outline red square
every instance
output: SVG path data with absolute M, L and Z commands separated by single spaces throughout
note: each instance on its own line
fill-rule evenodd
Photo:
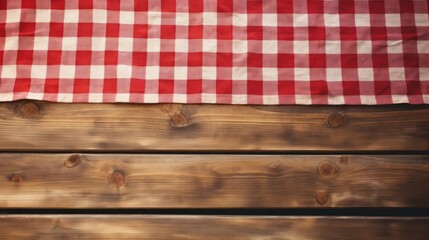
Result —
M 74 85 L 73 92 L 76 93 L 89 93 L 90 85 L 90 80 L 88 79 L 75 79 L 74 81 Z
M 187 93 L 190 94 L 197 94 L 202 93 L 202 81 L 200 80 L 188 80 L 187 83 Z
M 133 30 L 133 34 L 134 38 L 144 38 L 146 39 L 148 35 L 148 25 L 146 24 L 134 24 Z
M 261 0 L 253 0 L 251 1 L 247 1 L 247 13 L 253 13 L 258 14 L 262 13 L 263 7 L 263 1 Z
M 105 56 L 104 61 L 105 65 L 117 65 L 118 63 L 118 51 L 105 51 Z
M 233 29 L 232 26 L 217 26 L 217 39 L 222 40 L 232 40 Z
M 263 65 L 263 54 L 257 53 L 250 53 L 250 51 L 247 55 L 247 63 L 248 67 L 262 67 Z
M 344 68 L 357 68 L 358 66 L 358 60 L 357 62 L 358 55 L 356 54 L 342 54 L 341 57 L 341 67 Z
M 203 55 L 202 52 L 191 52 L 189 53 L 188 54 L 188 66 L 193 66 L 197 67 L 202 66 L 203 59 Z
M 250 95 L 263 95 L 263 82 L 261 81 L 256 81 L 251 80 L 247 81 L 247 93 Z
M 22 36 L 34 36 L 35 30 L 35 23 L 33 22 L 20 22 L 19 27 L 19 35 Z
M 172 80 L 159 80 L 159 93 L 162 94 L 170 94 L 174 93 L 174 81 Z
M 319 27 L 309 26 L 308 29 L 309 40 L 320 40 L 322 41 L 326 40 L 326 31 L 325 27 Z
M 47 93 L 59 93 L 59 79 L 46 79 L 45 82 L 44 92 Z
M 217 80 L 216 83 L 216 93 L 219 94 L 231 94 L 232 92 L 232 80 Z
M 281 68 L 293 68 L 294 66 L 294 54 L 278 54 L 278 67 Z
M 161 52 L 160 55 L 160 66 L 174 66 L 175 64 L 175 53 L 173 52 Z
M 15 80 L 15 84 L 13 90 L 15 92 L 28 92 L 30 88 L 31 83 L 31 79 L 29 78 L 18 78 Z
M 250 40 L 262 40 L 263 38 L 263 27 L 261 26 L 248 26 L 247 29 L 247 39 Z
M 103 89 L 103 93 L 117 93 L 117 79 L 104 79 L 103 84 L 104 82 Z
M 93 24 L 91 23 L 78 23 L 78 28 L 77 33 L 78 37 L 92 37 L 93 28 Z
M 0 37 L 5 37 L 6 35 L 6 24 L 4 23 L 0 23 Z
M 113 23 L 107 23 L 106 26 L 106 37 L 119 37 L 119 24 Z
M 338 10 L 340 14 L 354 14 L 355 12 L 355 8 L 354 1 L 338 1 Z M 384 1 L 378 1 L 381 3 L 384 5 Z M 376 1 L 368 1 L 371 2 L 378 2 Z
M 220 52 L 216 54 L 216 66 L 221 67 L 232 67 L 233 63 L 233 54 L 231 53 L 224 53 Z
M 191 13 L 199 13 L 203 12 L 203 1 L 205 0 L 190 0 L 188 1 L 189 11 Z
M 65 9 L 65 1 L 67 0 L 57 0 L 53 1 L 50 1 L 51 6 L 49 7 L 52 9 L 56 9 L 60 10 Z
M 201 25 L 197 25 L 193 26 L 189 26 L 188 33 L 189 39 L 202 39 L 203 37 L 203 26 Z
M 278 83 L 278 91 L 279 95 L 294 95 L 295 93 L 295 82 L 293 81 L 284 81 L 280 80 Z
M 91 0 L 79 0 L 79 9 L 93 9 L 93 1 Z
M 346 96 L 356 96 L 360 95 L 360 86 L 358 81 L 344 81 L 342 82 L 343 90 L 343 94 Z
M 33 62 L 33 51 L 31 50 L 18 50 L 17 53 L 17 58 L 16 62 L 18 65 L 22 64 L 23 65 L 31 65 Z
M 175 39 L 176 31 L 176 27 L 173 25 L 161 25 L 161 39 Z
M 231 12 L 229 13 L 233 12 L 233 1 L 231 0 L 217 0 L 217 11 L 220 12 Z
M 47 65 L 59 65 L 61 62 L 61 58 L 62 52 L 58 50 L 49 50 L 47 56 Z
M 385 1 L 368 1 L 369 11 L 369 12 L 375 14 L 373 13 L 380 14 L 385 14 Z M 344 2 L 349 2 L 347 1 L 341 1 Z M 403 1 L 398 1 L 401 2 Z
M 49 32 L 49 36 L 52 37 L 63 37 L 63 33 L 64 25 L 63 23 L 57 23 L 51 22 L 50 25 Z
M 134 11 L 148 11 L 148 0 L 137 0 L 139 1 L 134 1 Z M 108 2 L 110 2 L 109 0 Z
M 310 68 L 326 68 L 326 54 L 309 54 L 309 62 Z
M 345 40 L 355 41 L 357 40 L 357 36 L 356 29 L 355 27 L 340 27 L 340 39 L 344 41 Z
M 164 12 L 176 12 L 176 0 L 164 0 L 160 1 L 161 3 L 161 11 Z
M 110 1 L 106 1 L 107 5 L 107 10 L 111 10 L 118 11 L 120 10 L 120 0 L 108 0 Z M 141 1 L 134 1 L 135 4 Z
M 373 67 L 378 68 L 387 68 L 389 67 L 388 54 L 374 54 L 373 53 L 372 58 Z
M 293 0 L 277 0 L 277 7 L 278 13 L 293 13 Z
M 143 94 L 145 91 L 145 80 L 132 78 L 130 81 L 130 93 L 138 93 Z
M 374 82 L 374 89 L 375 95 L 391 95 L 391 89 L 390 82 L 388 81 L 378 81 L 378 80 Z
M 403 53 L 404 63 L 404 67 L 409 67 L 418 69 L 421 64 L 421 62 L 419 60 L 419 55 L 414 53 Z
M 323 96 L 328 95 L 328 89 L 327 82 L 322 80 L 313 81 L 315 80 L 311 81 L 310 82 L 310 89 L 311 95 L 319 95 Z
M 294 40 L 294 32 L 293 27 L 278 27 L 277 39 L 278 38 L 280 40 Z
M 386 41 L 388 38 L 387 34 L 387 30 L 386 27 L 370 27 L 371 36 L 371 40 L 375 40 Z
M 76 65 L 91 65 L 91 51 L 76 51 Z
M 307 5 L 307 9 L 308 13 L 317 14 L 317 13 L 322 14 L 324 13 L 324 1 L 309 1 Z
M 135 66 L 146 66 L 147 60 L 147 53 L 145 52 L 133 52 L 132 55 L 132 65 Z
M 36 8 L 36 1 L 32 0 L 28 0 L 26 1 L 21 1 L 21 8 L 37 9 Z

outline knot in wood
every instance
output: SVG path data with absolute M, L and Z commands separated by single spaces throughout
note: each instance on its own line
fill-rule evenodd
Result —
M 318 172 L 322 178 L 329 179 L 334 178 L 338 175 L 338 171 L 335 165 L 329 162 L 322 162 L 318 167 Z
M 125 181 L 125 177 L 123 173 L 118 171 L 115 171 L 109 175 L 108 178 L 109 183 L 117 186 L 118 187 L 124 185 Z
M 11 182 L 18 183 L 22 181 L 23 179 L 22 175 L 20 174 L 14 174 L 12 175 L 11 175 L 9 179 Z
M 182 114 L 180 113 L 178 113 L 171 116 L 171 126 L 174 127 L 178 127 L 178 128 L 182 127 L 186 127 L 187 125 L 187 121 L 186 117 Z
M 315 196 L 317 203 L 320 203 L 318 204 L 323 205 L 327 203 L 329 199 L 329 195 L 328 194 L 326 191 L 321 191 L 315 194 L 317 195 Z
M 73 155 L 72 155 L 67 158 L 64 162 L 64 166 L 68 168 L 72 168 L 79 164 L 81 160 L 81 156 L 77 154 Z
M 40 113 L 40 109 L 38 105 L 36 103 L 32 102 L 27 102 L 23 104 L 22 104 L 19 109 L 19 113 L 24 117 L 29 118 L 33 118 L 37 117 Z
M 341 126 L 345 123 L 345 117 L 341 114 L 337 112 L 335 112 L 330 114 L 329 114 L 326 120 L 327 125 L 332 128 L 337 128 Z

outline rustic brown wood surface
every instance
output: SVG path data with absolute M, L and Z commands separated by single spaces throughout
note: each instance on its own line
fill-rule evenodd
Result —
M 429 207 L 429 156 L 409 156 L 316 155 L 194 155 L 94 154 L 17 154 L 2 153 L 0 157 L 1 192 L 0 197 L 0 208 L 265 208 L 338 207 Z
M 0 103 L 0 151 L 71 151 L 75 150 L 90 151 L 143 151 L 148 150 L 171 151 L 243 151 L 332 150 L 346 151 L 377 150 L 429 150 L 429 106 L 411 106 L 407 105 L 385 106 L 252 106 L 186 105 L 165 104 L 161 105 L 109 104 L 67 104 L 25 101 Z
M 258 217 L 232 216 L 227 217 L 213 216 L 162 216 L 140 215 L 77 215 L 73 216 L 55 215 L 44 215 L 40 216 L 28 215 L 2 215 L 0 219 L 0 239 L 119 239 L 223 239 L 244 239 L 313 240 L 359 240 L 363 239 L 380 240 L 402 240 L 406 239 L 419 240 L 426 240 L 429 233 L 429 218 L 405 218 L 394 217 L 390 218 L 382 217 L 378 218 L 358 217 Z

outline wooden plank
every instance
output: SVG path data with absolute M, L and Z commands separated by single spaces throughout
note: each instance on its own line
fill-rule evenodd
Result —
M 322 207 L 429 207 L 429 156 L 409 156 L 315 155 L 308 156 L 300 155 L 165 155 L 89 154 L 74 155 L 64 154 L 14 154 L 2 153 L 0 157 L 1 192 L 0 197 L 0 208 L 281 208 Z
M 429 150 L 429 106 L 424 105 L 420 106 L 398 105 L 388 106 L 242 106 L 202 105 L 176 105 L 172 104 L 154 105 L 120 104 L 68 104 L 20 101 L 0 104 L 0 151 L 26 150 L 31 151 L 146 151 L 151 150 L 184 151 L 190 150 L 209 151 L 256 151 L 323 150 L 327 151 L 376 150 Z
M 352 240 L 364 239 L 379 240 L 385 239 L 394 240 L 412 239 L 417 240 L 426 240 L 429 233 L 429 218 L 395 217 L 274 217 L 260 216 L 256 217 L 238 216 L 223 217 L 219 216 L 165 216 L 143 215 L 12 215 L 2 215 L 0 219 L 0 239 L 152 239 L 249 239 L 270 239 L 341 240 L 345 239 Z

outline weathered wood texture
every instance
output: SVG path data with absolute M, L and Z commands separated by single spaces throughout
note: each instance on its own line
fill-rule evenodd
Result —
M 426 240 L 429 233 L 429 218 L 400 218 L 330 217 L 244 217 L 233 216 L 229 217 L 211 216 L 204 217 L 198 216 L 162 216 L 140 215 L 77 215 L 73 216 L 53 215 L 38 216 L 34 215 L 21 216 L 17 215 L 5 216 L 0 216 L 0 239 L 132 239 L 233 239 L 250 239 L 319 240 L 359 240 L 363 239 L 380 240 L 402 240 L 406 239 L 421 240 Z
M 407 105 L 385 106 L 237 106 L 205 105 L 177 105 L 171 104 L 155 105 L 113 104 L 67 104 L 21 101 L 0 104 L 0 150 L 55 151 L 70 151 L 74 150 L 91 151 L 121 151 L 168 150 L 173 151 L 200 150 L 215 151 L 228 150 L 232 151 L 253 150 L 258 151 L 267 150 L 276 151 L 299 150 L 337 150 L 342 151 L 359 150 L 429 150 L 429 106 L 411 106 Z
M 76 155 L 62 154 L 14 154 L 2 153 L 0 157 L 1 192 L 0 197 L 0 208 L 256 208 L 346 207 L 429 207 L 429 156 L 369 156 L 351 155 L 347 156 L 333 155 L 322 156 L 286 155 L 155 155 L 99 154 Z

